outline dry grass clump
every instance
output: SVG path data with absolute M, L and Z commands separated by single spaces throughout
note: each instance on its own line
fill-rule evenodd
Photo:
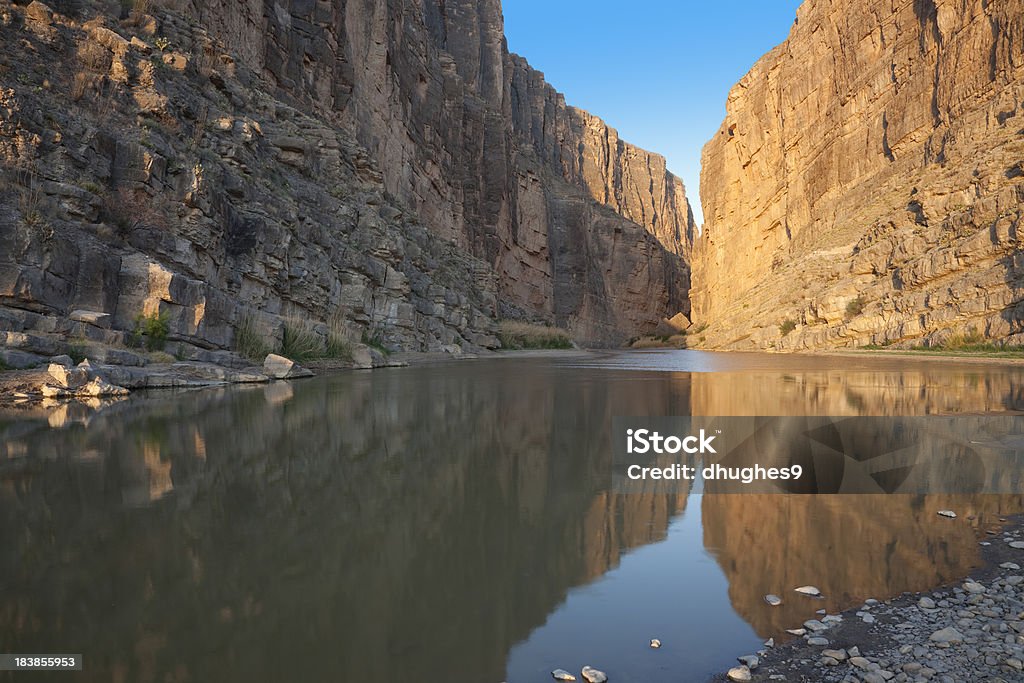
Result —
M 305 360 L 325 357 L 326 347 L 324 339 L 317 331 L 313 322 L 307 319 L 290 317 L 285 319 L 284 324 L 282 343 L 279 354 L 293 360 Z
M 258 324 L 252 316 L 245 316 L 240 320 L 235 329 L 234 344 L 235 351 L 243 357 L 255 361 L 262 362 L 267 355 L 273 351 L 272 346 L 260 331 Z
M 234 345 L 235 351 L 244 357 L 256 361 L 262 361 L 269 353 L 276 353 L 295 361 L 302 361 L 326 359 L 351 359 L 352 347 L 346 336 L 345 319 L 341 313 L 334 313 L 328 319 L 325 335 L 314 320 L 292 316 L 284 319 L 281 343 L 275 346 L 263 333 L 254 318 L 250 316 L 243 317 L 236 326 Z
M 566 349 L 574 347 L 571 338 L 566 330 L 559 328 L 516 321 L 502 321 L 499 325 L 499 338 L 504 348 L 509 349 Z
M 345 319 L 342 313 L 336 312 L 327 319 L 327 336 L 325 354 L 327 358 L 351 359 L 352 348 L 346 334 Z

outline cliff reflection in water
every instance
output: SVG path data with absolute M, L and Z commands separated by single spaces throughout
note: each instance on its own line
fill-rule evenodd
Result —
M 842 610 L 871 597 L 881 599 L 907 591 L 924 591 L 968 574 L 979 562 L 978 542 L 984 530 L 998 527 L 1000 517 L 1024 510 L 1024 495 L 836 495 L 832 496 L 722 495 L 702 495 L 705 547 L 714 555 L 728 578 L 732 606 L 763 637 L 785 638 L 784 629 L 796 627 L 817 609 Z M 1010 413 L 1024 409 L 1022 368 L 894 359 L 803 358 L 806 369 L 692 374 L 692 407 L 695 415 L 910 415 Z M 796 585 L 816 584 L 827 597 L 822 601 L 808 600 L 791 592 Z M 785 604 L 772 608 L 762 599 L 769 592 L 782 596 Z M 1009 467 L 998 475 L 1013 483 L 1019 479 L 1019 467 Z M 961 519 L 955 523 L 936 514 L 941 509 L 955 509 Z M 878 434 L 880 444 L 888 435 Z M 791 365 L 791 357 L 779 361 Z
M 621 371 L 574 367 L 571 362 L 529 359 L 451 364 L 324 378 L 288 385 L 133 398 L 81 424 L 53 430 L 44 418 L 0 421 L 0 636 L 9 652 L 82 651 L 87 661 L 81 680 L 124 681 L 363 680 L 371 683 L 417 678 L 457 681 L 505 680 L 508 652 L 559 610 L 573 609 L 566 595 L 619 565 L 630 548 L 665 540 L 669 525 L 686 509 L 687 495 L 617 495 L 609 491 L 610 421 L 615 415 L 862 414 L 1004 410 L 1017 401 L 1022 376 L 1014 369 L 981 368 L 953 400 L 952 388 L 966 384 L 962 371 L 883 368 L 860 372 L 724 367 L 710 373 Z M 936 517 L 935 510 L 949 506 L 981 526 L 1023 506 L 1020 497 L 816 497 L 706 494 L 700 499 L 704 546 L 718 563 L 700 562 L 699 572 L 725 572 L 730 606 L 764 638 L 807 618 L 823 603 L 795 601 L 791 587 L 813 582 L 826 592 L 830 609 L 952 579 L 977 561 L 977 540 L 966 524 Z M 675 637 L 679 645 L 659 652 L 659 666 L 685 673 L 685 630 L 706 628 L 705 617 L 680 604 L 664 606 L 675 615 L 678 634 L 643 634 L 643 615 L 606 614 L 599 625 L 580 616 L 580 629 L 620 629 L 624 649 L 655 635 Z M 722 645 L 722 665 L 753 645 L 746 630 Z M 628 659 L 640 668 L 652 659 L 608 651 L 606 669 Z M 786 605 L 772 609 L 761 601 L 770 591 L 784 596 Z M 685 553 L 705 553 L 697 540 Z M 699 589 L 703 577 L 686 575 Z
M 5 431 L 6 451 L 26 453 L 32 462 L 4 477 L 0 496 L 0 534 L 7 541 L 0 568 L 0 637 L 11 652 L 75 651 L 86 654 L 85 680 L 339 680 L 392 681 L 423 677 L 456 681 L 503 680 L 506 654 L 563 600 L 568 589 L 602 575 L 631 547 L 663 539 L 670 519 L 685 506 L 685 496 L 614 496 L 605 491 L 610 416 L 629 409 L 687 411 L 685 381 L 667 377 L 643 383 L 593 381 L 546 367 L 531 371 L 502 362 L 363 374 L 137 403 L 81 429 L 49 430 L 43 422 L 18 438 Z

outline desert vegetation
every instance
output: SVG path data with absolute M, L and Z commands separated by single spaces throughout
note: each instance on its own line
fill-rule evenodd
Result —
M 564 329 L 519 321 L 506 320 L 499 324 L 499 337 L 503 348 L 512 350 L 527 349 L 567 349 L 572 348 L 573 344 L 568 332 Z

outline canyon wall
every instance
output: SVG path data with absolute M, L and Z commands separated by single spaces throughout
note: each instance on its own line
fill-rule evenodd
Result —
M 840 346 L 943 343 L 953 337 L 1020 342 L 1022 268 L 1017 250 L 1024 192 L 1024 3 L 1019 0 L 888 0 L 881 2 L 806 0 L 786 41 L 763 57 L 728 95 L 726 120 L 702 153 L 701 197 L 707 222 L 694 245 L 693 315 L 705 347 L 790 350 Z
M 666 171 L 664 159 L 629 145 L 599 119 L 572 107 L 522 59 L 507 52 L 498 0 L 447 1 L 152 2 L 148 14 L 104 0 L 55 0 L 50 4 L 0 1 L 0 35 L 13 47 L 0 64 L 0 131 L 0 345 L 69 351 L 49 337 L 123 344 L 140 315 L 166 315 L 176 353 L 237 347 L 240 329 L 254 328 L 272 346 L 281 341 L 289 320 L 311 320 L 321 337 L 340 327 L 350 339 L 375 340 L 391 348 L 458 352 L 498 345 L 494 324 L 498 318 L 519 318 L 566 327 L 584 345 L 610 345 L 654 329 L 662 319 L 689 310 L 687 253 L 694 223 L 681 181 Z M 75 311 L 109 314 L 107 327 L 82 322 Z
M 507 52 L 499 0 L 420 0 L 305 2 L 220 2 L 193 3 L 201 23 L 282 92 L 343 122 L 379 163 L 387 190 L 407 205 L 436 234 L 452 240 L 496 269 L 501 316 L 538 316 L 570 328 L 583 340 L 618 343 L 631 333 L 650 330 L 660 318 L 688 311 L 688 268 L 681 258 L 695 226 L 681 181 L 666 171 L 664 158 L 627 144 L 600 119 L 572 107 L 523 59 Z

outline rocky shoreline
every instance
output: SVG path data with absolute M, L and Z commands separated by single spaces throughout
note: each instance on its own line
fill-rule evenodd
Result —
M 274 380 L 295 379 L 314 376 L 313 369 L 328 371 L 406 366 L 409 360 L 391 356 L 374 348 L 363 345 L 354 345 L 349 358 L 309 361 L 308 368 L 278 354 L 268 354 L 261 365 L 232 352 L 206 352 L 200 357 L 178 360 L 163 354 L 157 356 L 123 349 L 105 349 L 77 363 L 68 355 L 58 355 L 44 360 L 37 366 L 0 372 L 0 399 L 18 404 L 46 401 L 78 400 L 124 396 L 133 391 L 145 389 L 189 389 L 234 384 L 266 383 Z
M 802 624 L 793 624 L 794 640 L 776 646 L 770 641 L 758 654 L 739 657 L 741 665 L 712 679 L 716 681 L 801 681 L 858 683 L 912 682 L 937 681 L 944 683 L 1024 681 L 1024 516 L 1009 517 L 1006 528 L 986 531 L 988 538 L 979 541 L 983 566 L 959 582 L 920 593 L 907 593 L 883 602 L 872 599 L 838 614 L 823 614 Z

